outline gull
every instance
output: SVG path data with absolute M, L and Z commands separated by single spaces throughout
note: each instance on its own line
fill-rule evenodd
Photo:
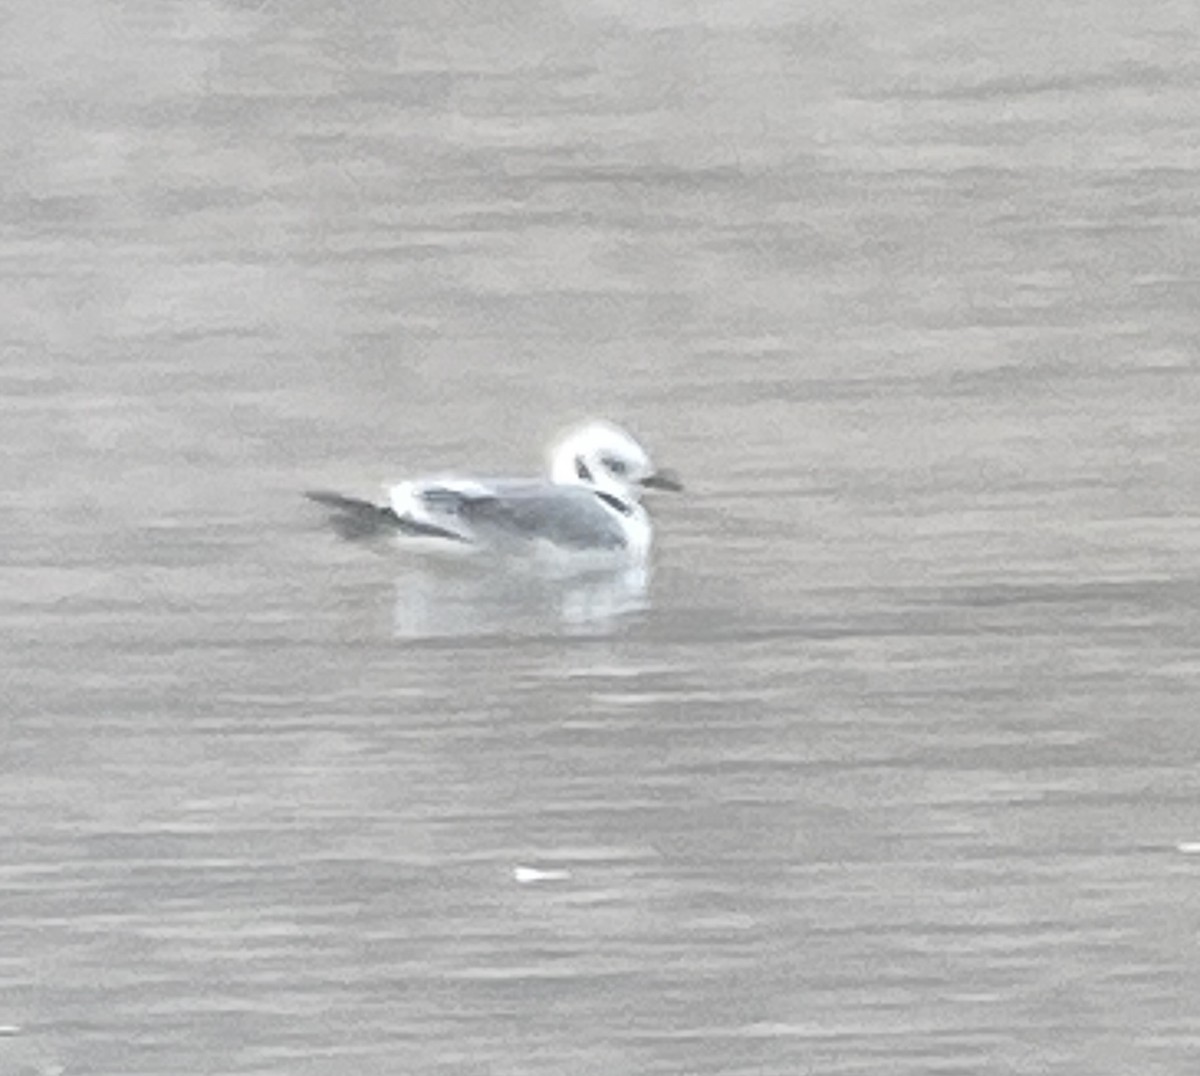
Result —
M 484 478 L 447 475 L 405 480 L 390 487 L 383 505 L 326 491 L 308 491 L 307 498 L 335 511 L 334 523 L 346 538 L 391 534 L 403 544 L 451 552 L 482 553 L 584 566 L 645 563 L 651 549 L 653 528 L 640 496 L 647 489 L 682 490 L 681 482 L 672 471 L 655 469 L 646 450 L 629 433 L 608 421 L 593 421 L 564 435 L 549 451 L 549 476 L 526 478 Z

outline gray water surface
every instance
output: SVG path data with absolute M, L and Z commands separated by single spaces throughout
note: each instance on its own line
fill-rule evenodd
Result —
M 1191 3 L 988 4 L 935 0 L 414 4 L 133 0 L 56 8 L 13 0 L 0 35 L 0 705 L 0 1025 L 0 1073 L 525 1075 L 1192 1074 L 1200 1051 L 1200 659 L 1200 22 Z M 373 496 L 384 482 L 431 469 L 536 470 L 547 437 L 590 414 L 624 422 L 689 481 L 687 496 L 653 501 L 659 543 L 648 591 L 527 587 L 340 541 L 299 491 L 316 486 Z

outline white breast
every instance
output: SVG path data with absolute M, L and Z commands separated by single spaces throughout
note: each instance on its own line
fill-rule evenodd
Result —
M 652 541 L 652 528 L 648 514 L 640 504 L 635 502 L 632 506 L 632 511 L 628 514 L 615 513 L 618 517 L 625 534 L 629 560 L 642 561 L 648 557 Z

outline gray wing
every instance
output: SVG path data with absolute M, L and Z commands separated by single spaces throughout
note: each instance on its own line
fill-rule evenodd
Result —
M 421 498 L 435 516 L 449 516 L 460 520 L 482 539 L 502 544 L 507 541 L 540 539 L 568 549 L 584 550 L 593 549 L 618 550 L 626 545 L 625 533 L 619 522 L 594 493 L 581 487 L 514 480 L 494 482 L 477 489 L 459 489 L 431 484 L 421 491 Z

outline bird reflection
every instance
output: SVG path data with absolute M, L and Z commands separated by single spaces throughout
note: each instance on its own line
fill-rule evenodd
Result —
M 486 573 L 464 566 L 460 571 L 415 569 L 395 579 L 393 634 L 400 639 L 448 638 L 503 634 L 542 634 L 550 631 L 566 634 L 605 635 L 619 630 L 629 619 L 649 606 L 650 570 L 645 563 L 616 570 L 590 573 L 564 579 L 544 579 L 521 572 Z

